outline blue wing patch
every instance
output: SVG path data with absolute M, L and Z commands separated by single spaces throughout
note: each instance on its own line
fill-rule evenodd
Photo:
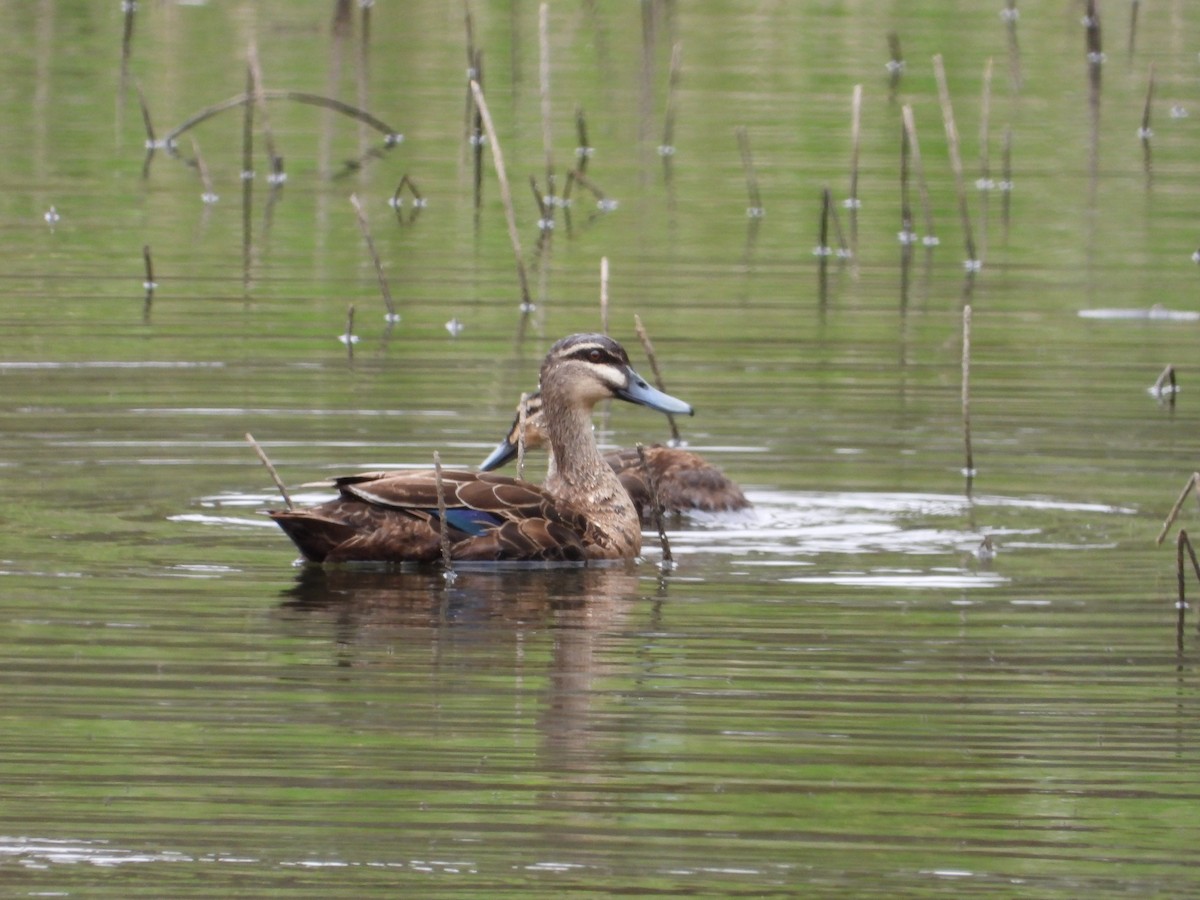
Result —
M 483 511 L 466 508 L 454 508 L 446 510 L 446 521 L 449 526 L 473 536 L 481 535 L 488 529 L 501 524 L 503 520 L 499 516 Z

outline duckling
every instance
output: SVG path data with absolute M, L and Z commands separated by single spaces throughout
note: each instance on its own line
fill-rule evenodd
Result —
M 641 553 L 640 516 L 622 483 L 598 451 L 591 424 L 591 413 L 597 401 L 616 397 L 666 413 L 692 415 L 690 404 L 652 388 L 632 367 L 622 345 L 602 334 L 574 334 L 553 344 L 540 369 L 545 436 L 556 459 L 555 473 L 541 487 L 516 479 L 484 473 L 444 471 L 441 475 L 451 559 L 466 561 L 581 561 L 630 558 Z M 269 513 L 309 561 L 325 563 L 359 561 L 430 563 L 441 559 L 441 521 L 438 514 L 438 479 L 434 471 L 365 473 L 333 479 L 340 496 L 310 509 L 273 511 Z
M 604 455 L 604 460 L 619 478 L 643 518 L 652 515 L 650 486 L 646 470 L 653 476 L 659 499 L 665 513 L 676 514 L 691 510 L 722 512 L 741 510 L 751 506 L 740 488 L 718 468 L 696 453 L 682 449 L 656 444 L 644 448 L 647 466 L 643 466 L 636 449 L 620 449 Z M 540 393 L 535 392 L 525 399 L 525 448 L 538 448 L 547 444 L 546 413 Z M 521 408 L 518 412 L 508 434 L 478 468 L 489 472 L 516 458 L 521 425 Z M 552 451 L 548 479 L 554 477 L 557 462 Z

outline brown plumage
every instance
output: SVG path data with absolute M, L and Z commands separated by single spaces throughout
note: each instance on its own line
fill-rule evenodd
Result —
M 604 455 L 604 460 L 618 477 L 637 508 L 641 517 L 652 515 L 651 492 L 648 475 L 653 477 L 661 506 L 666 513 L 677 514 L 691 510 L 726 512 L 750 508 L 750 504 L 739 487 L 718 468 L 696 453 L 655 443 L 644 448 L 647 464 L 642 466 L 637 449 L 620 449 Z M 524 415 L 525 443 L 527 450 L 542 447 L 548 443 L 545 431 L 546 418 L 540 393 L 535 393 L 526 398 Z M 519 409 L 507 436 L 480 467 L 484 472 L 496 468 L 516 457 L 521 425 L 521 413 Z M 557 466 L 552 452 L 550 466 L 551 475 Z
M 452 559 L 461 560 L 568 561 L 633 557 L 641 551 L 638 515 L 620 481 L 600 455 L 591 430 L 590 412 L 600 399 L 616 397 L 666 412 L 691 414 L 691 406 L 650 387 L 631 367 L 620 344 L 602 335 L 583 334 L 566 338 L 553 345 L 540 370 L 549 421 L 545 436 L 559 461 L 555 476 L 542 487 L 504 476 L 448 470 L 441 473 Z M 308 560 L 318 562 L 374 561 L 428 563 L 441 558 L 436 474 L 432 471 L 367 473 L 334 479 L 339 497 L 315 508 L 270 512 Z

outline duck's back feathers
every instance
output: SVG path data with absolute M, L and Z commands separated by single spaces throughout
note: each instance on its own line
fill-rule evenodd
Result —
M 312 509 L 279 511 L 269 513 L 311 562 L 375 561 L 434 562 L 441 557 L 441 528 L 438 515 L 437 478 L 434 472 L 377 472 L 341 477 L 334 481 L 340 497 Z M 537 485 L 499 476 L 446 470 L 441 475 L 451 555 L 453 559 L 482 561 L 516 559 L 536 561 L 583 560 L 587 555 L 584 545 L 590 523 L 579 511 L 558 501 Z
M 646 463 L 644 467 L 636 449 L 625 449 L 606 454 L 605 459 L 615 472 L 643 516 L 651 511 L 651 491 L 646 470 L 653 476 L 660 506 L 669 514 L 697 510 L 711 512 L 729 512 L 748 508 L 751 504 L 738 486 L 717 467 L 692 451 L 656 444 L 645 448 Z

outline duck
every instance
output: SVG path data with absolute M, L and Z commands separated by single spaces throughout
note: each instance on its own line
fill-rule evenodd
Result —
M 643 467 L 637 448 L 618 449 L 604 455 L 604 461 L 616 474 L 637 508 L 640 518 L 647 519 L 654 514 L 650 481 L 652 477 L 663 514 L 679 515 L 689 511 L 730 512 L 747 509 L 752 505 L 738 485 L 698 453 L 657 443 L 643 448 L 647 462 Z M 546 416 L 540 391 L 525 396 L 507 435 L 479 466 L 480 471 L 493 471 L 517 457 L 523 414 L 526 449 L 534 449 L 547 445 Z M 555 477 L 556 461 L 552 451 L 549 467 L 549 478 Z
M 451 561 L 507 562 L 584 562 L 635 558 L 641 551 L 640 516 L 621 481 L 600 453 L 591 426 L 591 413 L 599 401 L 615 398 L 673 415 L 693 415 L 692 405 L 652 387 L 633 369 L 623 346 L 605 335 L 586 333 L 567 336 L 552 345 L 539 369 L 544 434 L 556 461 L 555 471 L 541 486 L 488 472 L 444 471 L 367 472 L 332 479 L 339 496 L 315 507 L 269 511 L 269 515 L 296 545 L 304 560 L 315 563 L 436 563 L 441 560 L 443 518 L 439 514 L 439 480 L 444 503 L 444 521 Z

